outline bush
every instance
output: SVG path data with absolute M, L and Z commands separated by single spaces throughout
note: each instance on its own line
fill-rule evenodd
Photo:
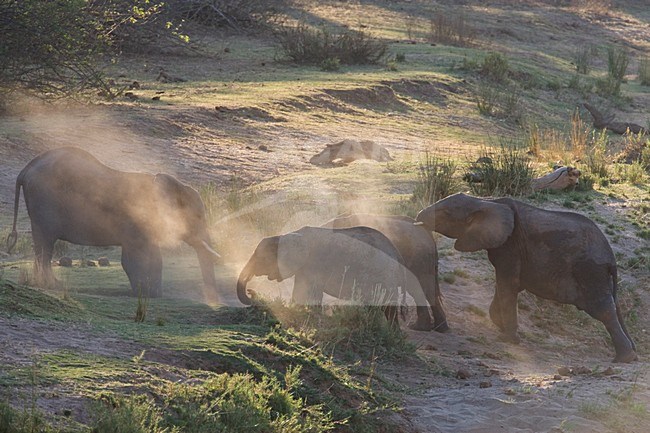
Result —
M 607 51 L 608 57 L 608 75 L 613 79 L 622 82 L 624 78 L 627 68 L 629 64 L 629 55 L 627 50 L 620 48 L 620 49 L 610 46 Z
M 597 178 L 608 179 L 609 175 L 608 168 L 608 163 L 606 155 L 606 150 L 608 139 L 608 137 L 605 129 L 600 132 L 593 131 L 591 142 L 585 153 L 585 162 L 588 172 L 595 176 Z
M 469 166 L 469 171 L 465 177 L 473 194 L 480 196 L 501 196 L 506 195 L 519 196 L 531 193 L 531 182 L 534 177 L 534 172 L 529 159 L 525 152 L 508 143 L 501 143 L 498 150 L 494 152 L 485 151 L 477 161 Z
M 235 30 L 263 25 L 273 20 L 286 8 L 286 0 L 166 0 L 165 15 L 172 19 L 193 21 L 207 26 L 224 27 L 229 27 Z
M 430 19 L 430 25 L 429 40 L 430 42 L 463 47 L 471 44 L 475 36 L 475 31 L 467 22 L 464 14 L 444 13 L 437 10 Z
M 91 431 L 94 433 L 171 433 L 168 429 L 162 427 L 162 416 L 152 402 L 145 399 L 140 399 L 136 397 L 132 397 L 128 399 L 118 399 L 108 402 L 108 405 L 98 404 L 96 411 L 96 418 Z
M 505 119 L 510 119 L 519 122 L 523 117 L 520 105 L 520 90 L 514 85 L 507 88 L 499 85 L 495 85 L 488 81 L 481 81 L 476 90 L 475 101 L 480 114 L 488 116 Z
M 417 182 L 410 201 L 417 203 L 420 209 L 428 206 L 433 203 L 458 191 L 458 181 L 455 177 L 457 166 L 453 161 L 449 160 L 443 161 L 426 152 L 424 158 L 420 160 Z
M 387 54 L 388 46 L 386 42 L 372 38 L 367 34 L 361 31 L 349 30 L 339 33 L 333 33 L 324 28 L 314 29 L 302 24 L 292 27 L 283 27 L 277 34 L 283 54 L 296 63 L 320 65 L 327 60 L 336 59 L 343 64 L 375 64 Z
M 332 72 L 337 71 L 340 69 L 340 62 L 338 58 L 329 58 L 322 61 L 321 66 L 321 70 L 326 71 Z
M 502 83 L 506 81 L 509 73 L 509 66 L 507 58 L 503 54 L 496 52 L 489 52 L 483 60 L 480 69 L 480 73 L 485 77 L 493 82 Z
M 306 340 L 305 344 L 319 346 L 323 353 L 349 357 L 360 357 L 365 358 L 369 355 L 399 358 L 414 353 L 415 349 L 405 333 L 398 327 L 392 325 L 387 321 L 381 306 L 373 305 L 337 305 L 326 307 L 326 312 L 320 307 L 308 307 L 301 305 L 287 305 L 281 298 L 270 301 L 262 299 L 256 307 L 262 310 L 268 311 L 268 316 L 274 317 L 281 323 L 283 328 L 292 330 Z
M 116 37 L 124 27 L 146 21 L 157 12 L 158 6 L 143 0 L 108 0 L 101 2 L 89 2 L 78 0 L 45 1 L 33 0 L 16 1 L 10 0 L 0 0 L 0 30 L 3 40 L 0 50 L 0 90 L 8 91 L 17 87 L 47 96 L 57 96 L 89 88 L 102 88 L 106 94 L 111 94 L 111 90 L 96 67 L 96 60 L 103 54 L 110 53 Z
M 593 51 L 593 47 L 589 46 L 590 47 L 580 47 L 574 51 L 573 55 L 573 59 L 577 73 L 585 75 L 589 73 L 591 66 L 591 56 Z
M 644 57 L 639 60 L 638 73 L 638 77 L 640 84 L 646 86 L 650 86 L 650 57 Z
M 620 95 L 620 87 L 623 81 L 629 62 L 629 53 L 624 49 L 618 49 L 612 46 L 609 46 L 607 52 L 608 73 L 607 77 L 600 79 L 596 81 L 596 90 L 601 96 L 608 97 L 615 97 Z

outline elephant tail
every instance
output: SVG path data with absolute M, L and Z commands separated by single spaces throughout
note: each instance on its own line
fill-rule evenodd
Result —
M 14 212 L 13 224 L 11 233 L 8 236 L 6 242 L 7 248 L 7 252 L 10 253 L 16 244 L 18 236 L 17 229 L 17 220 L 19 203 L 20 195 L 20 191 L 23 183 L 24 169 L 18 176 L 16 183 L 15 191 Z

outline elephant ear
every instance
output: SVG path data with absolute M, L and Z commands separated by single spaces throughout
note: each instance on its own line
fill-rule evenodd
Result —
M 310 254 L 310 248 L 309 235 L 300 233 L 292 232 L 280 237 L 278 245 L 278 268 L 281 279 L 289 278 L 295 274 L 308 263 Z
M 184 200 L 185 194 L 183 193 L 184 189 L 184 185 L 178 181 L 174 176 L 162 173 L 154 175 L 154 185 L 159 196 L 164 202 L 173 207 L 180 208 L 185 206 Z
M 477 208 L 470 213 L 466 220 L 466 228 L 461 236 L 458 237 L 454 246 L 458 251 L 467 252 L 472 252 L 484 249 L 490 249 L 499 247 L 504 243 L 512 233 L 514 229 L 514 211 L 509 207 L 502 204 L 489 201 L 480 200 Z

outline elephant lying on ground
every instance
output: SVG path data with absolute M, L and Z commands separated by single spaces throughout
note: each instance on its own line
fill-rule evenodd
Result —
M 15 245 L 17 236 L 16 225 L 21 186 L 31 223 L 36 261 L 36 272 L 48 286 L 56 283 L 50 266 L 55 240 L 62 240 L 81 245 L 96 246 L 122 246 L 122 265 L 129 279 L 133 295 L 137 296 L 140 291 L 153 297 L 162 296 L 162 261 L 160 245 L 169 244 L 182 240 L 194 248 L 198 256 L 204 282 L 210 288 L 216 291 L 214 261 L 218 254 L 212 249 L 206 221 L 204 205 L 197 191 L 166 174 L 155 175 L 117 171 L 104 165 L 86 151 L 77 148 L 65 147 L 44 152 L 33 159 L 19 174 L 16 183 L 13 229 L 7 241 L 9 251 Z
M 295 276 L 292 299 L 294 303 L 309 305 L 318 305 L 322 304 L 323 293 L 342 299 L 351 299 L 362 304 L 383 306 L 387 319 L 392 322 L 397 322 L 398 289 L 405 286 L 405 269 L 400 254 L 387 237 L 375 229 L 364 227 L 337 229 L 314 227 L 304 227 L 299 230 L 282 235 L 264 238 L 259 244 L 241 272 L 237 284 L 237 293 L 240 301 L 248 306 L 252 300 L 247 296 L 246 284 L 255 276 L 267 275 L 268 279 L 280 281 Z
M 517 342 L 517 299 L 519 291 L 526 290 L 540 297 L 576 306 L 604 324 L 612 339 L 616 351 L 615 362 L 630 362 L 636 359 L 635 346 L 625 327 L 617 299 L 617 269 L 614 254 L 605 236 L 590 219 L 575 213 L 543 210 L 509 198 L 486 200 L 456 193 L 419 212 L 416 219 L 429 229 L 456 239 L 455 248 L 460 251 L 487 250 L 489 259 L 496 271 L 496 291 L 489 310 L 491 319 L 505 334 L 508 339 Z
M 417 319 L 415 323 L 411 325 L 412 329 L 427 331 L 433 329 L 439 332 L 444 332 L 449 329 L 442 303 L 438 280 L 438 254 L 435 242 L 430 232 L 424 228 L 414 225 L 415 220 L 405 216 L 397 216 L 362 214 L 351 214 L 332 219 L 322 226 L 326 227 L 341 228 L 345 227 L 362 226 L 371 227 L 381 232 L 390 240 L 400 253 L 408 270 L 406 291 L 413 297 L 416 304 Z M 433 324 L 429 308 L 430 306 L 435 320 Z

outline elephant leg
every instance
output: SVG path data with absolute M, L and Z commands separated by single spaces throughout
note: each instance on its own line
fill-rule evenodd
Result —
M 449 330 L 445 312 L 442 303 L 442 297 L 438 281 L 437 274 L 435 275 L 430 275 L 426 276 L 420 281 L 424 280 L 423 287 L 426 287 L 425 294 L 432 310 L 434 321 L 434 330 L 437 332 L 445 332 Z
M 489 309 L 490 318 L 503 333 L 502 339 L 509 342 L 516 343 L 520 342 L 517 333 L 518 326 L 517 319 L 517 300 L 519 291 L 517 278 L 507 275 L 502 275 L 497 270 L 496 279 L 496 289 L 495 294 Z
M 159 248 L 147 242 L 138 242 L 123 245 L 121 261 L 124 269 L 129 279 L 133 296 L 162 297 L 162 256 Z
M 634 344 L 627 334 L 624 328 L 623 322 L 618 319 L 620 315 L 617 311 L 617 307 L 613 299 L 610 298 L 606 303 L 595 307 L 590 307 L 586 309 L 587 313 L 604 324 L 613 342 L 616 354 L 613 362 L 620 362 L 627 363 L 636 360 L 637 356 L 634 348 Z
M 407 282 L 408 292 L 414 299 L 416 307 L 417 318 L 415 323 L 409 325 L 410 330 L 411 329 L 422 331 L 430 331 L 433 327 L 432 320 L 429 309 L 430 300 L 429 302 L 430 295 L 426 292 L 431 286 L 427 280 L 423 282 L 424 278 L 420 278 L 416 279 L 414 275 L 410 275 Z
M 56 238 L 49 235 L 44 231 L 37 227 L 32 227 L 32 232 L 34 245 L 35 259 L 35 274 L 37 283 L 47 288 L 55 287 L 58 283 L 53 273 L 51 263 L 53 255 L 53 251 Z
M 307 275 L 307 273 L 300 272 L 295 274 L 294 285 L 292 295 L 292 302 L 299 305 L 314 306 L 318 306 L 322 305 L 323 291 L 319 284 Z

